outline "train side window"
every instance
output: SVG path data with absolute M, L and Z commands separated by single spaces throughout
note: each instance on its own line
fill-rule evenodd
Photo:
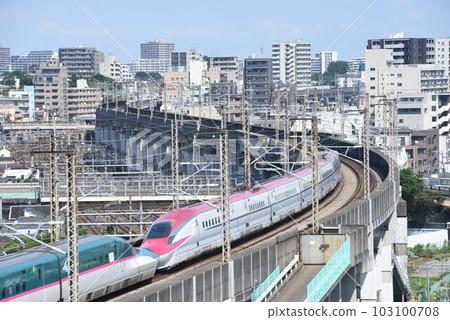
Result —
M 22 276 L 23 275 L 26 274 L 26 270 L 24 269 L 22 270 L 21 271 Z
M 100 265 L 103 264 L 103 257 L 101 256 L 100 255 L 99 260 Z
M 38 272 L 38 280 L 41 280 L 41 270 L 39 267 Z
M 88 267 L 90 270 L 91 266 L 91 260 L 88 260 Z
M 9 296 L 12 296 L 13 294 L 13 287 L 11 284 L 8 288 L 8 292 Z
M 108 263 L 108 255 L 105 255 L 105 263 Z
M 6 296 L 6 288 L 2 288 L 2 298 L 5 298 Z
M 27 286 L 26 285 L 26 281 L 23 281 L 22 284 L 22 289 L 25 293 Z
M 20 285 L 18 282 L 16 285 L 16 293 L 19 293 L 20 291 Z
M 97 266 L 97 259 L 95 258 L 94 257 L 93 264 L 94 267 Z

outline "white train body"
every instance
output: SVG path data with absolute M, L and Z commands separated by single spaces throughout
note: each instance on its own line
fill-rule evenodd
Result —
M 150 249 L 159 256 L 158 269 L 165 268 L 170 268 L 182 262 L 193 258 L 222 246 L 222 221 L 221 210 L 203 203 L 167 212 L 157 220 L 149 231 L 141 247 Z M 312 168 L 306 168 L 296 172 L 291 175 L 269 181 L 263 184 L 258 188 L 251 191 L 241 191 L 230 196 L 230 217 L 231 241 L 236 240 L 270 226 L 310 206 L 312 202 Z M 341 177 L 341 169 L 338 155 L 334 152 L 328 152 L 319 163 L 319 194 L 321 199 L 333 190 L 339 182 Z M 220 202 L 214 205 L 220 206 Z

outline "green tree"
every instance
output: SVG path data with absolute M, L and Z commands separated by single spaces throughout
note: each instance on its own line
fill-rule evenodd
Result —
M 96 82 L 107 82 L 111 83 L 114 82 L 114 79 L 107 77 L 101 74 L 96 74 L 91 78 Z
M 149 72 L 137 72 L 135 75 L 135 80 L 140 81 L 148 81 L 152 79 L 158 82 L 162 79 L 162 77 L 159 73 L 153 72 L 147 73 Z
M 4 73 L 3 74 L 3 78 L 1 82 L 4 85 L 10 87 L 14 87 L 15 85 L 15 77 L 13 73 L 11 72 L 6 72 Z
M 82 78 L 74 74 L 69 78 L 69 87 L 72 88 L 76 88 L 77 86 L 77 80 L 81 79 Z
M 425 190 L 425 185 L 420 174 L 416 174 L 409 168 L 400 171 L 400 184 L 402 188 L 402 197 L 407 203 L 408 220 L 421 224 L 434 219 L 443 212 L 442 201 L 443 203 L 444 198 L 440 193 L 432 191 Z
M 411 208 L 410 208 L 418 196 L 421 194 L 425 187 L 425 185 L 420 174 L 416 174 L 410 169 L 408 168 L 400 171 L 400 184 L 402 188 L 402 198 L 407 202 L 408 206 L 408 213 Z
M 339 74 L 345 74 L 348 70 L 348 62 L 346 61 L 333 61 L 329 63 L 329 64 L 326 72 L 334 75 Z

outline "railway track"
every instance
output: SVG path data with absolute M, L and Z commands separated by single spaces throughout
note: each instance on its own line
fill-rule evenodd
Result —
M 358 163 L 345 158 L 341 157 L 341 163 L 347 169 L 347 173 L 351 175 L 352 178 L 343 175 L 342 179 L 336 188 L 325 198 L 319 203 L 319 212 L 323 213 L 322 217 L 330 214 L 346 206 L 353 201 L 364 196 L 363 183 L 362 179 L 363 171 L 362 165 Z M 250 237 L 245 238 L 233 243 L 232 254 L 253 246 L 282 233 L 296 229 L 300 232 L 309 234 L 311 229 L 308 225 L 308 221 L 311 216 L 311 209 L 307 209 L 292 216 L 288 219 Z M 187 262 L 168 271 L 158 271 L 150 282 L 156 283 L 174 275 L 179 271 L 196 269 L 209 263 L 220 260 L 222 256 L 220 249 L 218 249 L 213 252 Z M 337 201 L 338 197 L 348 190 L 343 186 L 348 186 L 349 181 L 354 181 L 355 186 L 354 190 L 350 196 L 347 195 L 346 199 L 342 201 Z M 119 292 L 111 298 L 106 297 L 105 301 L 118 298 L 119 295 L 124 295 L 129 292 L 139 289 L 144 289 L 147 284 L 142 284 L 125 289 L 126 292 Z M 376 188 L 377 181 L 371 171 L 371 191 Z M 333 203 L 339 202 L 338 206 Z M 324 210 L 330 207 L 333 209 Z

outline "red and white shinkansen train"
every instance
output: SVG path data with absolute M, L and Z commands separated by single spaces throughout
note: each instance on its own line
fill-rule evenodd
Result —
M 222 221 L 221 210 L 205 203 L 201 203 L 168 212 L 156 220 L 147 234 L 141 247 L 149 249 L 159 256 L 158 269 L 168 269 L 182 262 L 193 258 L 222 246 Z M 230 217 L 231 239 L 233 241 L 270 226 L 279 221 L 310 206 L 312 202 L 312 171 L 311 166 L 297 171 L 291 175 L 268 181 L 250 191 L 241 191 L 230 196 Z M 320 198 L 324 197 L 335 188 L 341 178 L 340 161 L 337 152 L 327 152 L 319 162 L 319 190 Z M 220 202 L 215 204 L 220 207 Z

